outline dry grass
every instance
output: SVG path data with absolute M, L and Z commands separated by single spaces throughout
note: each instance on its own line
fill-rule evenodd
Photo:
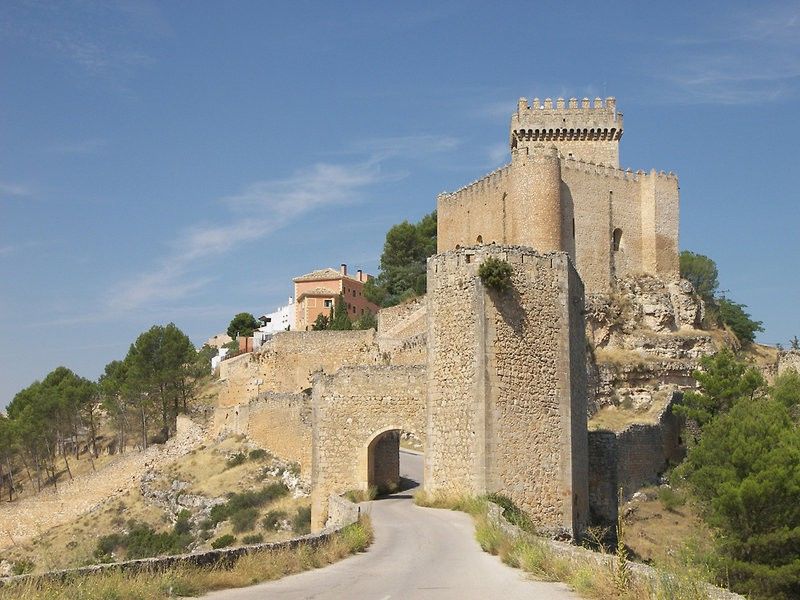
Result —
M 655 488 L 642 490 L 648 499 L 629 502 L 621 509 L 629 512 L 626 521 L 627 530 L 626 542 L 637 558 L 643 562 L 668 565 L 691 548 L 693 552 L 703 555 L 713 551 L 712 533 L 689 502 L 668 511 L 660 499 Z
M 70 579 L 62 583 L 49 582 L 45 583 L 28 582 L 0 587 L 0 600 L 108 600 L 112 599 L 153 600 L 183 596 L 196 596 L 209 591 L 248 586 L 264 581 L 277 579 L 290 574 L 325 566 L 352 554 L 364 551 L 372 541 L 373 536 L 371 524 L 368 517 L 363 517 L 360 522 L 345 528 L 326 541 L 314 546 L 304 545 L 294 549 L 268 550 L 251 554 L 238 559 L 232 567 L 219 566 L 210 568 L 180 567 L 161 572 L 146 572 L 135 574 L 112 572 Z
M 747 359 L 751 361 L 760 367 L 776 365 L 778 358 L 778 349 L 775 347 L 756 343 L 752 343 L 742 349 L 742 355 Z
M 643 364 L 654 361 L 653 357 L 647 355 L 636 351 L 615 347 L 604 347 L 595 349 L 595 358 L 597 363 L 604 363 L 622 365 L 630 365 Z
M 592 416 L 588 423 L 589 430 L 603 430 L 620 431 L 632 424 L 640 423 L 645 424 L 654 424 L 658 422 L 658 418 L 664 407 L 664 402 L 655 397 L 650 406 L 644 410 L 630 409 L 625 409 L 620 406 L 604 407 Z

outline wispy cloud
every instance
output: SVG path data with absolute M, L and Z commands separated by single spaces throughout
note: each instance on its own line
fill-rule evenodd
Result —
M 703 36 L 674 38 L 661 45 L 659 64 L 649 64 L 648 69 L 656 73 L 656 77 L 668 85 L 659 92 L 665 101 L 687 103 L 750 104 L 770 101 L 800 95 L 800 7 L 793 5 L 767 7 L 760 5 L 755 9 L 739 12 L 715 22 Z
M 509 158 L 509 143 L 498 143 L 489 147 L 487 150 L 488 159 L 490 167 L 496 167 L 506 162 Z
M 33 197 L 33 190 L 27 185 L 9 182 L 0 182 L 0 199 L 13 197 L 18 198 Z
M 198 273 L 205 259 L 221 256 L 249 243 L 261 239 L 315 209 L 355 201 L 368 186 L 394 178 L 393 174 L 384 172 L 374 160 L 352 165 L 317 164 L 290 177 L 253 183 L 237 194 L 221 199 L 235 218 L 222 225 L 196 226 L 185 231 L 173 244 L 172 252 L 153 270 L 139 275 L 117 287 L 106 299 L 106 308 L 112 311 L 124 311 L 136 309 L 142 306 L 180 299 L 204 287 L 213 281 L 213 277 Z
M 59 141 L 49 144 L 46 148 L 47 151 L 55 154 L 70 155 L 86 155 L 96 153 L 107 145 L 107 141 L 100 138 L 90 138 L 90 139 L 70 141 Z
M 456 149 L 461 144 L 461 140 L 452 136 L 442 135 L 419 134 L 421 135 L 391 136 L 361 140 L 352 144 L 348 151 L 354 153 L 371 155 L 371 162 L 379 162 L 391 158 L 402 157 L 412 159 L 422 159 L 431 155 Z
M 147 2 L 137 3 L 122 1 L 97 2 L 91 0 L 69 4 L 46 1 L 9 3 L 0 17 L 0 36 L 21 43 L 26 48 L 50 55 L 57 60 L 75 65 L 89 75 L 107 79 L 119 85 L 141 66 L 154 62 L 148 41 L 169 34 L 170 29 L 156 6 Z

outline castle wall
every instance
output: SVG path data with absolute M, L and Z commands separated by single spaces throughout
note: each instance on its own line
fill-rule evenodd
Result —
M 300 465 L 302 476 L 309 477 L 311 467 L 311 402 L 308 394 L 297 394 L 268 392 L 245 404 L 216 408 L 213 417 L 213 436 L 224 432 L 245 435 L 260 446 L 285 460 L 296 462 Z
M 506 494 L 531 515 L 542 530 L 578 532 L 588 516 L 586 412 L 582 310 L 582 287 L 565 253 L 541 255 L 529 249 L 506 247 L 472 247 L 433 256 L 428 263 L 429 332 L 428 387 L 428 444 L 425 467 L 425 488 L 433 492 L 478 494 L 497 491 Z M 513 266 L 513 289 L 503 293 L 485 290 L 477 274 L 479 264 L 491 255 L 507 261 Z
M 589 460 L 588 477 L 588 482 L 590 513 L 590 521 L 592 525 L 611 525 L 616 523 L 618 515 L 618 459 L 616 434 L 612 431 L 588 431 L 588 456 Z
M 381 435 L 394 430 L 404 430 L 414 434 L 425 443 L 425 368 L 421 366 L 362 366 L 342 368 L 333 375 L 318 374 L 314 384 L 312 396 L 312 526 L 316 531 L 324 525 L 328 512 L 328 499 L 331 494 L 340 494 L 353 489 L 366 490 L 369 484 L 368 451 L 371 443 Z M 381 452 L 385 453 L 389 445 L 379 443 L 377 476 L 382 477 L 395 465 L 379 465 Z M 390 441 L 392 436 L 387 436 L 383 441 Z
M 329 373 L 345 365 L 377 364 L 380 360 L 380 353 L 376 343 L 374 330 L 358 331 L 334 331 L 282 332 L 277 334 L 256 352 L 221 362 L 220 378 L 226 381 L 219 395 L 219 406 L 230 406 L 246 403 L 265 391 L 298 393 L 311 387 L 312 374 L 319 369 Z

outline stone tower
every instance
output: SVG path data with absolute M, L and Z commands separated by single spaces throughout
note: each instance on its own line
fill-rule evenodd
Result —
M 578 535 L 588 520 L 588 486 L 587 413 L 583 285 L 565 252 L 540 253 L 526 247 L 474 246 L 432 256 L 428 262 L 428 292 L 427 439 L 424 486 L 431 493 L 457 494 L 503 493 L 527 512 L 541 531 Z M 501 293 L 486 289 L 478 276 L 478 268 L 489 256 L 506 261 L 513 267 L 512 288 Z
M 570 98 L 567 104 L 563 98 L 557 99 L 555 106 L 549 97 L 542 106 L 536 97 L 530 106 L 525 98 L 519 99 L 516 112 L 512 114 L 510 132 L 510 145 L 512 150 L 538 144 L 544 144 L 556 147 L 560 157 L 619 168 L 619 141 L 623 132 L 623 117 L 616 109 L 616 99 L 609 97 L 604 103 L 600 98 L 596 98 L 592 107 L 589 98 L 584 98 L 578 106 L 578 99 Z

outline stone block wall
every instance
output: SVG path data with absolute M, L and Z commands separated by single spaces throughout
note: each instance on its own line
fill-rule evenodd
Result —
M 329 373 L 345 365 L 377 364 L 381 359 L 374 330 L 358 331 L 330 331 L 282 332 L 277 334 L 256 352 L 222 362 L 220 377 L 226 381 L 219 395 L 219 406 L 229 406 L 246 403 L 263 392 L 299 393 L 311 387 L 312 374 L 319 369 Z
M 588 480 L 589 496 L 590 522 L 594 525 L 606 525 L 615 524 L 618 516 L 618 488 L 617 473 L 618 469 L 617 450 L 617 440 L 615 432 L 599 430 L 588 432 L 588 444 L 589 476 Z
M 369 448 L 375 439 L 388 431 L 403 430 L 413 433 L 425 443 L 425 368 L 421 366 L 382 366 L 343 367 L 332 375 L 318 374 L 314 383 L 312 395 L 312 526 L 316 531 L 323 526 L 328 516 L 328 502 L 330 494 L 340 494 L 353 489 L 366 490 L 369 483 Z
M 311 468 L 311 397 L 307 394 L 297 394 L 266 392 L 246 404 L 219 407 L 215 409 L 213 424 L 213 434 L 225 432 L 247 435 L 254 442 L 285 460 L 300 463 L 302 477 L 309 478 Z
M 433 256 L 428 262 L 428 440 L 425 461 L 425 488 L 433 492 L 470 493 L 503 492 L 531 515 L 540 528 L 578 533 L 588 518 L 585 352 L 584 327 L 581 316 L 583 289 L 566 253 L 540 254 L 528 248 L 485 246 L 462 249 Z M 491 255 L 513 265 L 513 288 L 506 292 L 487 291 L 477 275 L 479 264 Z

